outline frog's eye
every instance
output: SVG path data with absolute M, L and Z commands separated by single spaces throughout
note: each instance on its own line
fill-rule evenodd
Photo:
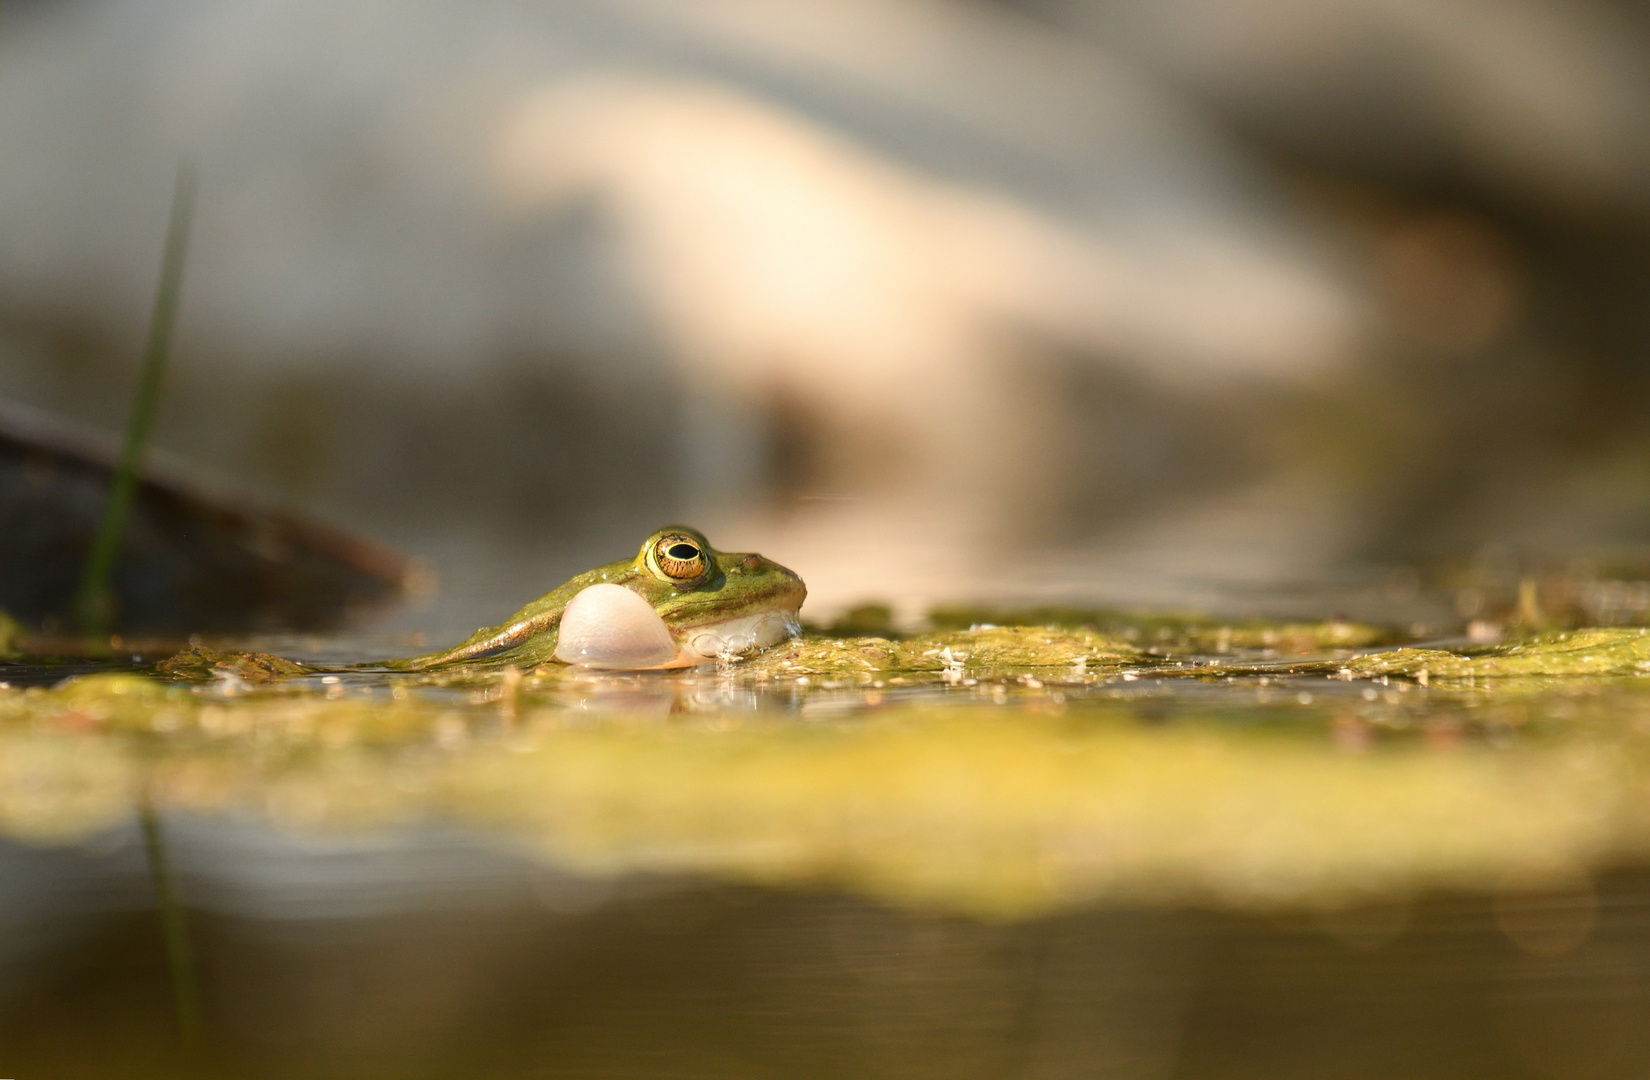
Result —
M 694 538 L 681 534 L 669 534 L 660 538 L 653 546 L 652 561 L 661 575 L 672 581 L 680 583 L 692 581 L 704 576 L 708 563 L 703 547 Z

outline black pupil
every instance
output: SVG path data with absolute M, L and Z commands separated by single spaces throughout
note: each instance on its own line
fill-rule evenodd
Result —
M 699 556 L 700 552 L 696 547 L 685 543 L 673 544 L 667 551 L 667 555 L 675 559 L 685 561 L 691 560 Z

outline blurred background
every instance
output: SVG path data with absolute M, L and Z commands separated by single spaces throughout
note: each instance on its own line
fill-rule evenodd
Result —
M 392 616 L 384 628 L 463 633 L 678 518 L 702 526 L 720 547 L 761 551 L 804 574 L 815 620 L 873 598 L 909 617 L 938 601 L 1073 602 L 1228 609 L 1333 603 L 1366 617 L 1421 590 L 1440 566 L 1634 560 L 1650 523 L 1650 306 L 1650 23 L 1640 5 L 1595 0 L 577 0 L 547 5 L 516 0 L 0 0 L 0 401 L 117 432 L 130 402 L 178 161 L 199 163 L 200 188 L 174 358 L 155 444 L 195 470 L 391 544 L 431 565 L 444 585 L 434 604 Z
M 378 607 L 373 633 L 451 641 L 678 520 L 800 571 L 815 624 L 875 600 L 909 623 L 937 604 L 1102 606 L 1368 620 L 1492 641 L 1501 621 L 1650 622 L 1650 8 L 1608 0 L 0 0 L 0 608 L 36 620 L 11 583 L 74 589 L 107 486 L 75 453 L 127 424 L 180 161 L 199 169 L 189 257 L 152 465 L 179 485 L 140 504 L 124 549 L 201 605 L 143 627 L 187 634 L 211 601 L 254 629 L 335 626 L 333 607 L 404 585 L 422 604 Z M 1027 678 L 978 755 L 949 765 L 959 728 L 868 721 L 884 684 L 850 702 L 775 682 L 769 703 L 693 675 L 658 684 L 662 737 L 598 716 L 631 700 L 570 688 L 564 714 L 495 687 L 401 693 L 327 677 L 286 697 L 221 676 L 120 727 L 106 701 L 6 691 L 0 754 L 0 1072 L 10 1076 L 1071 1077 L 1642 1077 L 1650 1057 L 1650 883 L 1643 840 L 1646 714 L 1626 679 L 1537 698 L 1464 695 L 1401 680 L 1194 683 L 1083 713 L 1079 691 L 1120 696 L 1077 664 L 1068 687 Z M 890 842 L 912 880 L 945 880 L 976 843 L 987 871 L 1039 858 L 1099 869 L 1162 850 L 1220 881 L 1310 882 L 1315 838 L 1380 865 L 1388 841 L 1428 871 L 1414 897 L 1400 858 L 1370 908 L 1230 911 L 1199 892 L 1073 906 L 1019 921 L 899 905 L 840 868 Z M 654 797 L 684 833 L 636 831 L 637 860 L 562 864 L 549 821 L 622 826 Z M 1567 842 L 1575 877 L 1548 896 L 1472 893 L 1503 867 L 1460 838 L 1478 830 L 1514 854 Z M 795 877 L 692 876 L 722 820 L 773 826 L 751 849 L 797 853 Z M 179 1069 L 197 967 L 206 1045 L 227 1049 L 222 1071 Z M 318 553 L 304 593 L 271 571 L 294 551 Z M 747 748 L 768 733 L 802 732 L 776 768 Z M 830 762 L 823 736 L 866 738 L 867 755 Z M 582 793 L 596 761 L 616 777 L 610 802 Z M 1210 783 L 1209 751 L 1256 746 Z M 799 779 L 840 776 L 841 797 L 813 797 Z M 690 783 L 695 752 L 730 769 Z M 1147 794 L 1109 810 L 1120 776 Z M 1029 806 L 1041 831 L 997 829 Z

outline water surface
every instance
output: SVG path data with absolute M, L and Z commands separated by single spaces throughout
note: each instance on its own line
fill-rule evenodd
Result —
M 209 650 L 166 667 L 48 679 L 49 665 L 18 666 L 0 700 L 0 1063 L 6 1076 L 503 1077 L 1627 1076 L 1650 1065 L 1642 1016 L 1650 998 L 1649 639 L 1635 629 L 1526 638 L 1494 649 L 1457 642 L 1406 643 L 1371 628 L 1331 623 L 1276 627 L 982 627 L 898 638 L 816 636 L 759 658 L 668 675 L 471 669 L 427 677 L 348 672 L 276 675 L 259 659 Z

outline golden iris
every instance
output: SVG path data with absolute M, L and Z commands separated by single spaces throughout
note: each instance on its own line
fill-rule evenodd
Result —
M 695 538 L 684 533 L 667 533 L 655 542 L 651 551 L 653 564 L 661 575 L 676 583 L 691 582 L 704 576 L 708 566 L 707 556 L 700 542 Z

